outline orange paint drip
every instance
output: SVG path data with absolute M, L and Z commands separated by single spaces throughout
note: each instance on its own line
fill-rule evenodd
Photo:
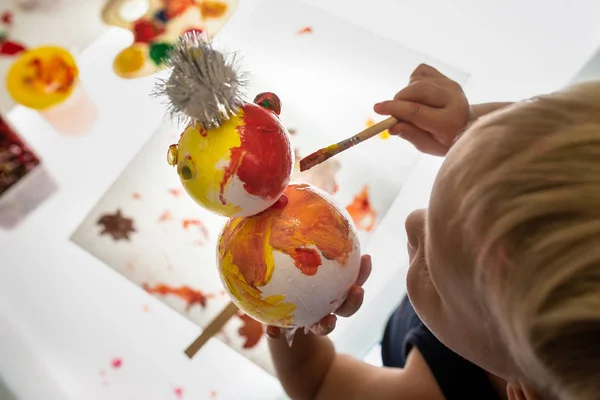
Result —
M 365 185 L 359 194 L 354 197 L 352 202 L 346 208 L 346 209 L 352 218 L 357 228 L 366 231 L 370 231 L 374 228 L 377 213 L 372 207 L 370 202 L 368 190 L 368 186 Z
M 158 284 L 152 288 L 144 283 L 143 287 L 148 293 L 166 296 L 167 295 L 173 295 L 179 297 L 187 303 L 186 311 L 190 311 L 191 307 L 197 304 L 205 308 L 207 300 L 213 296 L 204 294 L 200 291 L 192 289 L 188 286 L 172 287 L 162 284 Z
M 379 137 L 382 139 L 388 139 L 390 136 L 390 134 L 388 130 L 385 130 L 379 134 Z M 370 127 L 374 125 L 375 125 L 375 121 L 373 119 L 369 118 L 366 122 L 366 127 Z
M 239 335 L 245 339 L 245 343 L 243 345 L 243 349 L 249 349 L 255 347 L 258 343 L 262 337 L 264 332 L 264 328 L 262 324 L 245 314 L 239 315 L 239 317 L 244 324 L 240 327 L 238 331 Z
M 297 31 L 297 34 L 303 34 L 312 33 L 313 31 L 311 27 L 309 26 L 306 27 L 301 29 Z

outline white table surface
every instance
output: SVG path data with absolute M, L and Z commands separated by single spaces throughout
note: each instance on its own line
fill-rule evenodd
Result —
M 129 42 L 129 33 L 111 29 L 80 56 L 83 83 L 102 114 L 92 132 L 78 139 L 57 136 L 36 114 L 17 107 L 8 117 L 40 154 L 61 188 L 13 232 L 0 231 L 0 366 L 0 373 L 19 399 L 176 399 L 174 388 L 183 387 L 184 399 L 210 399 L 212 390 L 217 390 L 217 399 L 272 399 L 282 395 L 276 380 L 215 340 L 210 342 L 191 362 L 173 346 L 185 347 L 198 333 L 197 327 L 129 283 L 66 239 L 157 126 L 164 109 L 147 95 L 152 80 L 122 81 L 111 73 L 112 56 Z M 420 2 L 372 0 L 368 9 L 335 0 L 320 5 L 347 19 L 473 74 L 467 89 L 472 100 L 515 99 L 554 89 L 566 83 L 590 56 L 600 41 L 600 1 L 582 0 L 574 3 L 561 0 L 520 2 L 513 0 L 502 2 L 466 0 L 429 0 Z M 374 273 L 366 288 L 365 308 L 353 318 L 340 322 L 353 327 L 357 334 L 336 338 L 339 349 L 350 351 L 377 341 L 385 315 L 404 293 L 405 255 L 395 250 L 405 244 L 404 217 L 413 209 L 426 205 L 431 184 L 441 160 L 423 156 L 418 169 L 388 213 L 367 251 L 373 255 L 375 266 L 386 264 L 385 273 Z M 124 358 L 119 370 L 110 369 L 110 359 L 117 356 Z M 241 7 L 251 7 L 261 0 L 246 0 Z M 149 304 L 151 313 L 139 313 L 143 304 Z M 384 290 L 375 292 L 368 288 L 384 286 Z

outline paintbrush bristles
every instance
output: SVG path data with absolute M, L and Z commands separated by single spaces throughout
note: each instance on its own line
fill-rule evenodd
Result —
M 235 54 L 228 57 L 214 48 L 211 41 L 204 35 L 194 32 L 189 32 L 182 35 L 170 53 L 168 62 L 171 72 L 169 77 L 158 82 L 154 94 L 158 96 L 166 96 L 168 100 L 168 108 L 172 118 L 187 124 L 192 121 L 198 122 L 204 130 L 216 129 L 226 120 L 237 113 L 244 102 L 243 93 L 243 88 L 246 82 L 243 74 L 239 72 L 237 68 Z

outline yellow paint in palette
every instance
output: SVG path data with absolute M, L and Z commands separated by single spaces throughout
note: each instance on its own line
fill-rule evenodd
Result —
M 36 110 L 44 110 L 59 104 L 69 98 L 77 84 L 79 72 L 74 58 L 66 49 L 53 46 L 43 46 L 26 51 L 15 61 L 8 72 L 6 81 L 7 89 L 10 94 L 17 103 Z
M 221 186 L 225 179 L 225 170 L 230 164 L 230 149 L 241 146 L 241 139 L 238 127 L 244 124 L 243 119 L 243 111 L 239 111 L 238 115 L 232 117 L 223 123 L 219 128 L 203 132 L 198 124 L 191 125 L 183 133 L 177 146 L 177 156 L 178 170 L 183 186 L 191 197 L 198 200 L 203 207 L 220 214 L 233 215 L 240 211 L 240 207 L 229 204 L 223 204 L 220 198 Z
M 390 134 L 388 130 L 385 130 L 379 134 L 379 137 L 384 140 L 389 138 L 390 136 Z M 375 121 L 373 119 L 369 118 L 366 122 L 366 126 L 369 127 L 375 125 Z

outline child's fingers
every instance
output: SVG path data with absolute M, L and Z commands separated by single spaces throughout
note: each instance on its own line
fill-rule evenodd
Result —
M 279 338 L 281 334 L 281 330 L 277 327 L 271 326 L 267 326 L 266 329 L 266 334 L 272 339 L 277 339 Z
M 440 108 L 447 106 L 450 101 L 448 92 L 440 87 L 428 81 L 417 81 L 410 84 L 398 92 L 394 97 L 395 100 L 401 100 L 420 103 L 431 107 Z
M 356 313 L 361 306 L 363 302 L 364 298 L 364 289 L 359 286 L 353 286 L 349 291 L 348 295 L 346 299 L 342 305 L 335 311 L 335 314 L 344 317 L 349 317 Z
M 361 263 L 359 273 L 356 281 L 356 285 L 358 286 L 362 286 L 366 281 L 370 275 L 372 270 L 372 265 L 371 256 L 369 255 L 363 255 L 361 258 Z
M 436 131 L 440 129 L 440 120 L 443 121 L 443 109 L 435 108 L 415 102 L 400 100 L 391 100 L 379 103 L 374 106 L 374 111 L 381 115 L 391 115 L 401 121 L 408 122 L 417 127 L 426 131 Z
M 410 81 L 423 77 L 435 77 L 439 78 L 441 77 L 445 78 L 447 77 L 433 67 L 426 64 L 422 63 L 414 70 L 410 77 Z
M 411 124 L 401 122 L 393 126 L 389 131 L 391 133 L 399 136 L 409 142 L 418 150 L 424 153 L 437 156 L 444 156 L 447 152 L 447 148 L 433 137 L 430 133 L 419 128 Z
M 327 335 L 332 332 L 335 328 L 337 322 L 337 318 L 334 314 L 330 314 L 317 323 L 313 325 L 310 329 L 310 331 L 317 335 Z

